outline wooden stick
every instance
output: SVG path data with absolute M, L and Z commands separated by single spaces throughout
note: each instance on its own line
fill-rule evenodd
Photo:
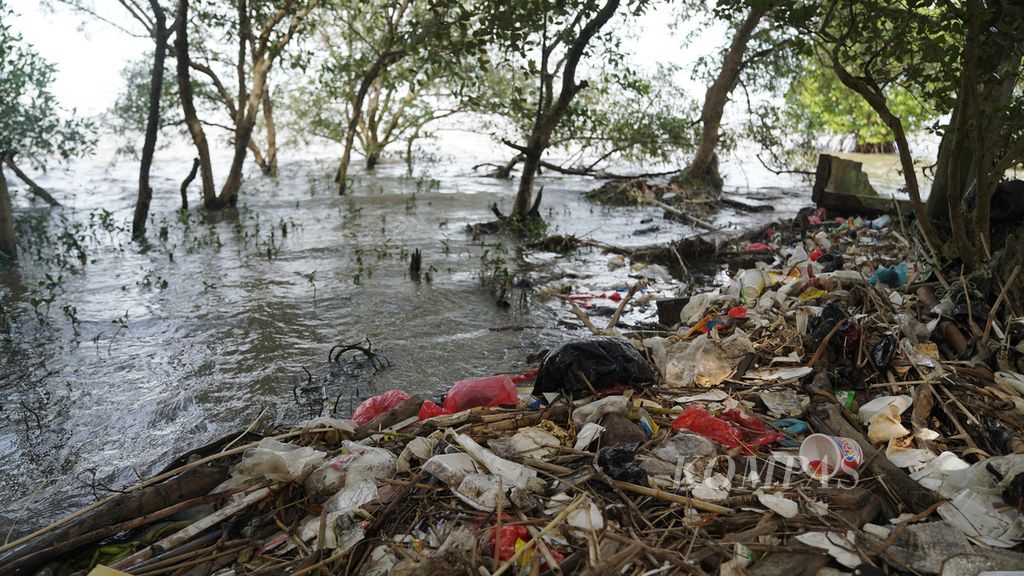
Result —
M 81 509 L 49 525 L 10 543 L 0 546 L 0 552 L 4 552 L 63 526 L 95 509 L 112 501 L 124 494 L 134 492 L 217 460 L 243 453 L 246 450 L 256 447 L 258 443 L 254 442 L 227 451 L 214 454 L 184 465 L 149 479 Z M 327 432 L 336 428 L 325 427 L 315 429 L 294 431 L 266 438 L 279 440 L 299 436 L 306 433 Z
M 612 485 L 620 489 L 674 503 L 685 505 L 707 512 L 726 514 L 733 513 L 732 509 L 703 501 L 655 489 L 620 481 L 613 480 Z
M 654 199 L 647 199 L 648 202 L 661 208 L 665 211 L 682 218 L 698 226 L 710 231 L 716 231 L 720 229 L 709 223 L 677 209 L 669 205 Z
M 217 511 L 201 519 L 181 530 L 139 551 L 134 554 L 111 565 L 115 569 L 127 569 L 151 557 L 154 549 L 165 550 L 171 549 L 187 541 L 200 533 L 264 498 L 270 494 L 270 488 L 260 488 L 250 493 L 242 499 L 231 503 Z
M 507 560 L 491 576 L 499 576 L 508 570 L 518 559 L 522 555 L 531 549 L 544 536 L 550 532 L 564 521 L 570 513 L 586 501 L 585 495 L 580 494 L 545 526 L 539 533 L 518 550 Z
M 647 282 L 642 281 L 636 283 L 630 287 L 626 295 L 618 305 L 615 311 L 611 317 L 606 327 L 606 331 L 614 329 L 618 323 L 621 315 L 625 307 L 633 297 L 638 290 Z
M 824 352 L 833 336 L 837 333 L 845 320 L 839 320 L 827 334 L 817 348 L 807 364 L 808 367 L 813 367 L 815 363 L 819 360 Z
M 1007 293 L 1009 288 L 1015 280 L 1020 270 L 1021 265 L 1019 262 L 1014 268 L 1007 281 L 1002 288 L 998 296 L 996 301 L 990 311 L 988 316 L 982 338 L 981 346 L 985 346 L 987 344 L 992 326 L 999 308 Z

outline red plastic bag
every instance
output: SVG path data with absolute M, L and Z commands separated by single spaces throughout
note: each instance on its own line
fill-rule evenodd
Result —
M 492 555 L 497 548 L 498 554 L 498 559 L 503 562 L 514 556 L 516 552 L 516 545 L 519 541 L 528 542 L 531 538 L 528 529 L 525 525 L 517 525 L 503 525 L 500 530 L 492 530 L 490 540 Z M 561 564 L 565 559 L 563 555 L 553 548 L 548 548 L 552 558 L 557 564 Z M 546 559 L 541 562 L 541 568 L 545 568 L 549 567 Z M 503 520 L 511 520 L 511 516 L 503 515 Z
M 361 403 L 356 409 L 352 415 L 351 419 L 358 425 L 362 425 L 387 412 L 395 407 L 404 401 L 409 399 L 411 395 L 399 390 L 391 390 L 382 394 L 371 397 Z
M 493 553 L 496 548 L 498 552 L 498 559 L 503 562 L 515 555 L 515 545 L 518 540 L 529 541 L 531 537 L 525 525 L 513 524 L 515 525 L 504 525 L 498 530 L 492 532 L 490 541 Z
M 770 252 L 771 248 L 768 244 L 761 242 L 754 242 L 747 244 L 745 249 L 747 252 L 758 253 Z
M 506 375 L 499 375 L 480 378 L 464 380 L 455 383 L 446 395 L 444 406 L 446 412 L 452 414 L 471 408 L 483 406 L 491 407 L 502 405 L 514 405 L 518 403 L 518 390 L 510 377 Z
M 771 431 L 758 419 L 753 417 L 745 418 L 735 409 L 727 411 L 719 417 L 712 416 L 702 407 L 693 405 L 686 408 L 671 424 L 675 431 L 686 429 L 731 448 L 742 448 L 743 453 L 754 453 L 752 448 L 783 440 L 784 436 L 780 432 Z
M 420 421 L 447 414 L 444 408 L 435 403 L 427 400 L 421 407 L 418 417 Z
M 518 384 L 523 382 L 527 382 L 534 381 L 536 378 L 539 370 L 538 368 L 534 368 L 511 377 L 513 383 Z

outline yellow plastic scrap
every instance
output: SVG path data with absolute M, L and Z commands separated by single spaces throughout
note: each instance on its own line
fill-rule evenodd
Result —
M 805 302 L 814 300 L 822 298 L 826 296 L 827 294 L 825 290 L 818 288 L 809 288 L 799 295 L 798 299 Z

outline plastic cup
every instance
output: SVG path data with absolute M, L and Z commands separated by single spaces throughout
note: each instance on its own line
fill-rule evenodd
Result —
M 749 302 L 755 302 L 765 286 L 765 280 L 764 275 L 760 270 L 754 269 L 745 269 L 740 276 L 740 294 Z
M 814 479 L 823 480 L 830 479 L 837 475 L 855 476 L 858 469 L 863 461 L 863 451 L 857 442 L 849 438 L 819 434 L 812 434 L 805 439 L 800 447 L 799 454 L 802 467 L 805 473 Z

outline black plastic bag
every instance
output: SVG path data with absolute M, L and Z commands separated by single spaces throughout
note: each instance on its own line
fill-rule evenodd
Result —
M 632 443 L 621 447 L 604 450 L 598 457 L 598 464 L 604 472 L 613 479 L 642 486 L 649 486 L 647 472 L 634 462 L 640 443 Z
M 894 357 L 898 347 L 898 339 L 892 334 L 885 334 L 872 349 L 870 353 L 872 364 L 878 369 L 879 373 L 884 374 Z
M 563 344 L 546 355 L 539 368 L 532 395 L 564 391 L 570 394 L 589 392 L 588 381 L 595 390 L 608 388 L 617 384 L 632 385 L 655 382 L 656 376 L 649 363 L 628 340 L 609 337 L 595 337 Z

